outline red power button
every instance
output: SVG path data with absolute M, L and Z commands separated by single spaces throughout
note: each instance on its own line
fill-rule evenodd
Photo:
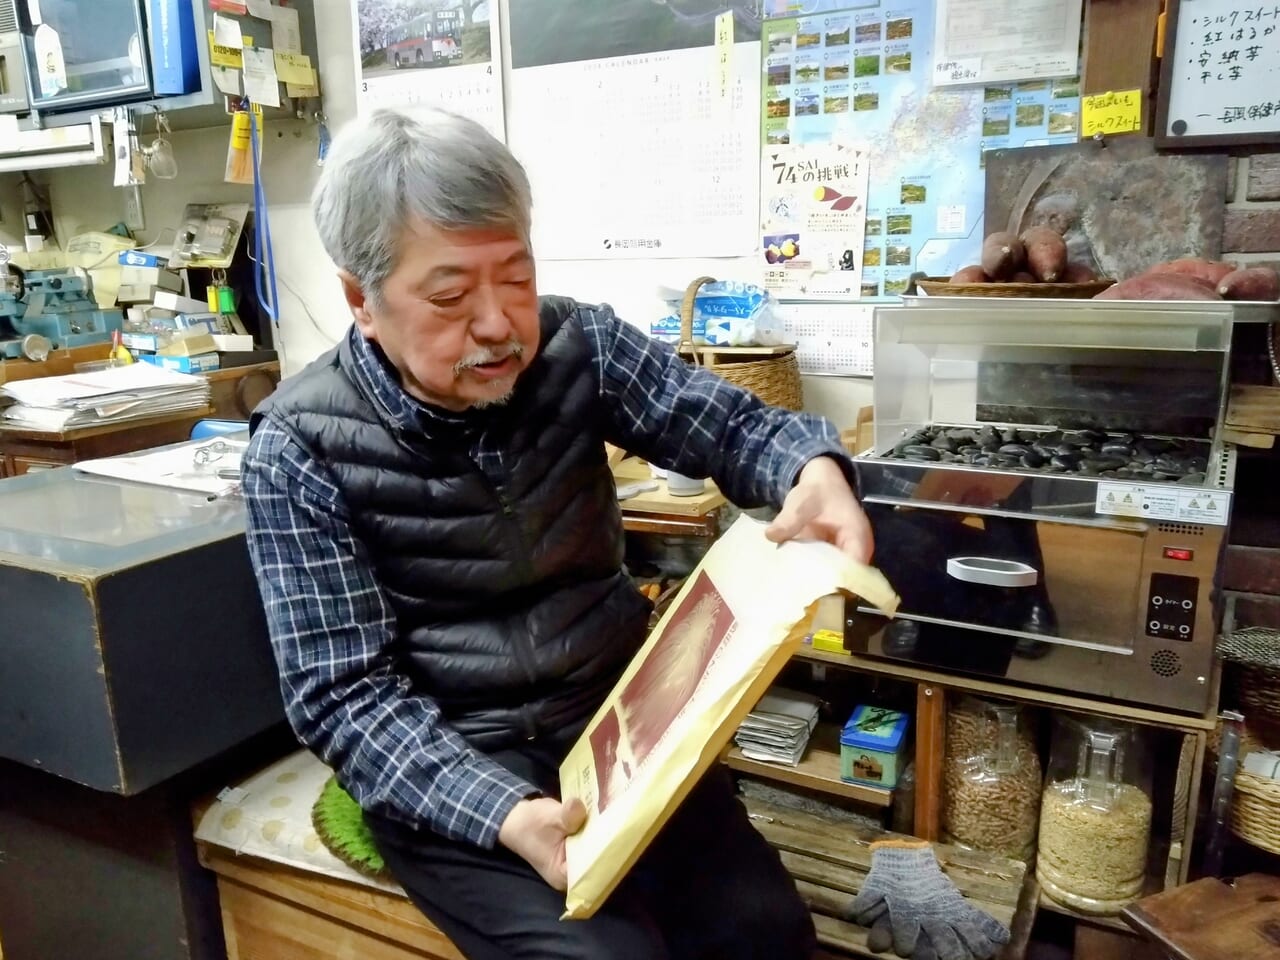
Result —
M 1187 548 L 1181 548 L 1165 547 L 1163 550 L 1163 557 L 1167 559 L 1182 561 L 1191 561 L 1194 556 L 1194 551 Z

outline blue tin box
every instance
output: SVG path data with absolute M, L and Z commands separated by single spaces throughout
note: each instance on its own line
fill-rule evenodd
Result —
M 906 713 L 875 706 L 861 705 L 856 707 L 841 733 L 841 779 L 847 782 L 860 783 L 891 789 L 896 785 L 906 744 L 905 734 L 910 718 Z

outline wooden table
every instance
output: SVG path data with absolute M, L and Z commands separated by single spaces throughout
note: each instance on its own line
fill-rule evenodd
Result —
M 651 475 L 648 463 L 636 458 L 622 460 L 613 467 L 614 476 L 619 485 L 641 481 L 654 481 L 659 487 L 655 490 L 642 492 L 621 502 L 625 530 L 633 532 L 700 536 L 714 539 L 719 533 L 718 510 L 729 502 L 710 479 L 706 481 L 706 490 L 695 496 L 675 496 L 670 493 L 665 479 L 655 479 Z
M 1207 878 L 1145 898 L 1126 908 L 1121 916 L 1173 960 L 1272 960 L 1280 956 L 1280 878 L 1261 874 L 1250 874 L 1240 878 L 1231 886 L 1215 878 Z
M 211 384 L 210 406 L 201 410 L 177 412 L 144 419 L 58 431 L 43 431 L 27 427 L 9 426 L 0 420 L 0 477 L 20 476 L 33 469 L 47 469 L 89 459 L 119 455 L 186 440 L 196 422 L 207 417 L 245 421 L 254 407 L 273 391 L 280 378 L 278 361 L 217 370 L 203 375 Z

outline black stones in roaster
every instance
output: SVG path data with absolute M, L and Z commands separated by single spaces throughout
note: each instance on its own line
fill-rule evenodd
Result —
M 1134 453 L 1134 449 L 1132 445 L 1128 443 L 1117 441 L 1109 441 L 1101 445 L 1099 452 L 1105 456 L 1112 457 L 1122 457 L 1127 460 L 1133 457 Z
M 941 452 L 929 445 L 921 444 L 911 444 L 903 447 L 902 454 L 909 458 L 933 461 L 939 461 Z
M 1030 449 L 1027 445 L 1019 442 L 1011 442 L 1001 445 L 998 449 L 998 453 L 1019 457 L 1025 455 Z
M 1058 454 L 1050 458 L 1050 465 L 1055 468 L 1062 471 L 1073 471 L 1079 466 L 1081 459 L 1078 454 L 1072 453 Z
M 1196 472 L 1194 473 L 1189 473 L 1179 478 L 1176 483 L 1186 485 L 1203 485 L 1205 481 L 1205 474 L 1202 472 Z
M 1021 465 L 1029 469 L 1039 469 L 1043 467 L 1047 459 L 1034 450 L 1029 449 L 1021 457 Z

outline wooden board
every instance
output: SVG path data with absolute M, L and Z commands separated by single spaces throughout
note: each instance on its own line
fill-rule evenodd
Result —
M 1273 960 L 1280 955 L 1280 878 L 1252 873 L 1240 878 L 1233 888 L 1215 878 L 1207 878 L 1146 898 L 1127 908 L 1122 915 L 1127 922 L 1161 947 L 1174 960 Z
M 866 949 L 866 929 L 844 919 L 842 914 L 865 880 L 871 865 L 870 843 L 889 835 L 752 799 L 744 800 L 755 827 L 778 852 L 814 917 L 819 941 L 826 948 L 856 956 L 877 956 Z M 944 871 L 971 902 L 1012 929 L 1011 943 L 1000 953 L 1001 960 L 1014 960 L 1023 956 L 1037 905 L 1038 893 L 1022 862 L 936 844 L 934 851 Z
M 1217 725 L 1216 704 L 1203 716 L 1169 713 L 1116 702 L 1074 696 L 1036 688 L 984 680 L 960 674 L 945 674 L 911 666 L 899 661 L 880 660 L 801 647 L 795 657 L 844 667 L 861 672 L 890 676 L 906 681 L 934 684 L 950 689 L 964 690 L 995 697 L 1079 712 L 1092 713 L 1145 724 L 1183 730 L 1215 730 Z M 1211 688 L 1216 689 L 1219 666 L 1215 663 L 1215 674 L 1211 681 Z
M 1280 434 L 1280 387 L 1236 384 L 1231 386 L 1226 419 L 1226 426 L 1242 433 L 1275 435 Z
M 645 461 L 633 458 L 624 460 L 613 467 L 614 476 L 620 484 L 643 480 L 653 480 L 659 485 L 657 490 L 644 492 L 622 501 L 620 505 L 624 513 L 647 513 L 681 517 L 703 517 L 727 503 L 727 499 L 711 480 L 707 480 L 704 492 L 695 496 L 673 496 L 668 492 L 666 481 L 662 479 L 654 480 Z
M 251 857 L 240 857 L 227 850 L 201 843 L 197 847 L 201 864 L 218 874 L 223 924 L 228 941 L 228 960 L 265 960 L 270 957 L 292 960 L 325 960 L 332 957 L 348 960 L 464 960 L 463 955 L 407 898 Z
M 790 784 L 848 798 L 879 807 L 891 806 L 893 794 L 891 790 L 861 784 L 845 782 L 841 778 L 841 763 L 839 743 L 839 730 L 832 724 L 819 724 L 815 730 L 803 759 L 795 766 L 753 760 L 743 756 L 741 749 L 735 746 L 730 747 L 723 760 L 730 768 L 756 777 Z
M 1226 549 L 1222 577 L 1222 588 L 1227 590 L 1280 596 L 1280 548 L 1245 546 L 1229 543 Z

